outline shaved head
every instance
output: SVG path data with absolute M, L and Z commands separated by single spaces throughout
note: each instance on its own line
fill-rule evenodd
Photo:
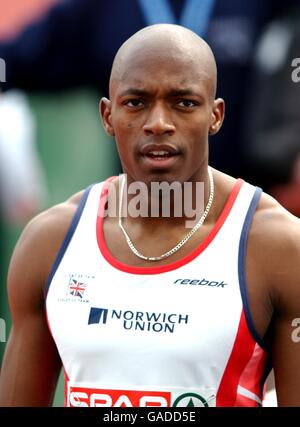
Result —
M 165 60 L 185 62 L 187 64 L 192 63 L 196 64 L 199 71 L 199 79 L 208 81 L 211 98 L 215 98 L 217 79 L 217 69 L 215 59 L 212 50 L 206 42 L 196 34 L 188 29 L 177 25 L 167 24 L 157 24 L 142 29 L 129 38 L 119 49 L 115 57 L 112 68 L 109 87 L 110 97 L 112 97 L 114 92 L 115 87 L 119 82 L 124 81 L 130 72 L 130 68 L 133 63 L 137 66 L 145 61 L 151 62 L 152 60 L 153 65 L 163 59 Z
M 115 138 L 123 169 L 130 176 L 132 181 L 141 181 L 149 184 L 153 181 L 182 182 L 193 180 L 200 181 L 207 179 L 208 149 L 208 136 L 216 134 L 222 125 L 224 117 L 225 105 L 223 100 L 219 98 L 215 99 L 216 89 L 217 69 L 213 53 L 207 43 L 190 30 L 176 25 L 160 24 L 147 27 L 136 33 L 121 46 L 116 55 L 112 68 L 109 91 L 110 99 L 102 98 L 100 104 L 100 110 L 106 132 Z M 170 144 L 177 153 L 165 159 L 153 159 L 142 152 L 150 145 Z

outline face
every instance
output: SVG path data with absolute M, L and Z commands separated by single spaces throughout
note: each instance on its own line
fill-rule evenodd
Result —
M 218 131 L 222 123 L 224 112 L 224 104 L 222 100 L 213 100 L 212 85 L 209 77 L 201 68 L 201 62 L 175 53 L 169 56 L 140 53 L 128 58 L 125 62 L 122 73 L 114 81 L 111 88 L 110 99 L 101 99 L 101 113 L 106 131 L 115 138 L 123 170 L 128 176 L 128 181 L 142 181 L 146 183 L 163 181 L 172 182 L 201 181 L 208 162 L 208 135 Z

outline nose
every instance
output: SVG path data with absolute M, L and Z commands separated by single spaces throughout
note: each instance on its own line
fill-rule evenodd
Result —
M 171 119 L 170 114 L 167 110 L 167 108 L 161 104 L 156 104 L 158 105 L 153 106 L 150 111 L 146 121 L 143 127 L 144 132 L 148 135 L 160 135 L 167 134 L 172 135 L 175 131 L 175 127 Z

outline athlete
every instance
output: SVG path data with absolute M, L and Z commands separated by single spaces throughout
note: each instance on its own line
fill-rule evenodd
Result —
M 14 251 L 8 275 L 8 288 L 13 324 L 2 368 L 0 388 L 0 404 L 6 406 L 50 406 L 62 365 L 65 373 L 65 406 L 262 406 L 264 382 L 272 366 L 275 373 L 277 397 L 279 406 L 300 406 L 300 342 L 299 334 L 300 300 L 300 222 L 260 189 L 208 167 L 208 137 L 218 132 L 224 119 L 224 100 L 215 97 L 217 73 L 214 57 L 208 45 L 190 30 L 167 24 L 147 27 L 134 35 L 121 46 L 115 58 L 110 79 L 110 99 L 103 98 L 99 105 L 105 129 L 116 141 L 124 174 L 95 185 L 33 219 L 25 229 Z M 125 177 L 127 185 L 143 183 L 149 191 L 155 182 L 192 184 L 191 201 L 197 207 L 198 183 L 204 183 L 204 202 L 193 225 L 187 227 L 188 214 L 164 216 L 160 208 L 158 215 L 131 215 L 129 207 L 135 196 L 126 192 Z M 141 201 L 148 201 L 147 214 L 156 200 L 148 192 Z M 109 212 L 116 199 L 116 216 Z M 169 199 L 175 205 L 175 196 Z

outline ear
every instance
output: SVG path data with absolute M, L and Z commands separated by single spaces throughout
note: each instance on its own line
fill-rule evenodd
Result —
M 211 122 L 209 130 L 209 134 L 211 135 L 215 135 L 220 129 L 224 120 L 225 114 L 225 103 L 223 99 L 219 98 L 214 100 L 213 105 L 211 116 Z
M 102 97 L 99 104 L 99 111 L 102 118 L 102 122 L 105 130 L 108 135 L 113 136 L 114 136 L 114 132 L 112 124 L 111 113 L 111 102 L 108 98 Z

